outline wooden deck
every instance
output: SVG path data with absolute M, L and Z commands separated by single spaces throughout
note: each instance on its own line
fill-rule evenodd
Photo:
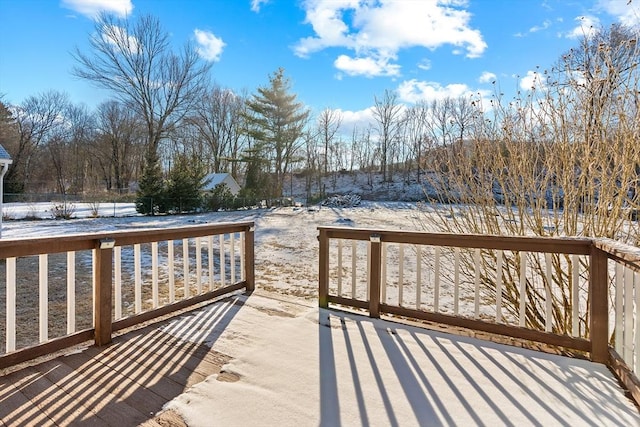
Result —
M 155 418 L 163 405 L 183 392 L 191 386 L 220 371 L 221 367 L 231 358 L 213 350 L 203 342 L 215 325 L 225 321 L 225 316 L 235 313 L 235 305 L 224 313 L 218 313 L 215 309 L 209 318 L 198 317 L 197 312 L 185 315 L 193 319 L 187 322 L 193 333 L 181 332 L 182 338 L 171 332 L 169 321 L 159 323 L 116 337 L 111 345 L 99 348 L 92 346 L 53 359 L 32 364 L 0 377 L 0 426 L 69 425 L 116 426 L 123 427 L 143 424 L 149 426 L 182 424 L 181 420 L 170 413 L 165 413 L 159 418 Z M 219 380 L 234 381 L 232 376 L 218 375 Z
M 307 304 L 255 294 L 237 295 L 149 326 L 116 337 L 111 345 L 104 347 L 89 346 L 0 375 L 0 426 L 82 425 L 115 426 L 185 426 L 185 419 L 202 426 L 214 419 L 221 425 L 394 425 L 640 425 L 640 415 L 604 365 L 526 350 L 350 313 L 320 309 Z M 169 400 L 176 412 L 166 411 L 158 414 Z M 291 354 L 301 363 L 291 363 Z

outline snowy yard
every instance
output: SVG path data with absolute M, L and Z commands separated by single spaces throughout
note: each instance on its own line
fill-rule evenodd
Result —
M 77 204 L 76 213 L 78 219 L 68 220 L 45 219 L 30 221 L 11 220 L 3 223 L 2 238 L 16 238 L 49 236 L 106 231 L 118 231 L 237 221 L 255 221 L 256 287 L 264 290 L 310 298 L 317 296 L 317 271 L 318 255 L 317 226 L 345 226 L 411 230 L 420 230 L 416 222 L 420 214 L 415 203 L 391 202 L 364 202 L 361 206 L 350 208 L 329 208 L 325 207 L 297 208 L 291 207 L 173 216 L 146 217 L 135 215 L 134 204 L 104 205 L 104 216 L 91 219 L 89 206 Z M 13 213 L 16 218 L 22 217 L 22 213 L 37 211 L 40 218 L 51 218 L 46 209 L 52 208 L 50 203 L 37 204 L 5 204 L 5 210 Z

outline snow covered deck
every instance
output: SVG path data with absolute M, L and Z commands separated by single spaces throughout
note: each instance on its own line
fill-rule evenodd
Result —
M 110 347 L 91 347 L 10 373 L 0 378 L 0 425 L 82 424 L 95 425 L 179 425 L 182 421 L 191 426 L 276 425 L 280 426 L 395 425 L 640 425 L 640 413 L 604 365 L 463 337 L 337 311 L 321 309 L 302 299 L 277 299 L 255 293 L 251 296 L 237 295 L 173 319 L 118 337 Z

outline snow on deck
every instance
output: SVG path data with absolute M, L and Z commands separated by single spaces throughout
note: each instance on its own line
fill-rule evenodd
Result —
M 267 425 L 289 426 L 390 425 L 516 425 L 520 426 L 583 425 L 640 425 L 640 415 L 605 365 L 452 335 L 336 311 L 327 310 L 286 300 L 277 300 L 254 294 L 250 296 L 239 296 L 206 308 L 192 316 L 174 320 L 164 331 L 180 336 L 198 324 L 198 318 L 210 317 L 209 309 L 225 314 L 224 328 L 213 328 L 204 334 L 188 334 L 192 337 L 200 337 L 217 351 L 229 355 L 232 359 L 222 370 L 223 376 L 239 379 L 235 382 L 218 381 L 215 374 L 166 404 L 165 408 L 177 412 L 191 426 L 223 425 L 228 426 Z M 216 308 L 219 304 L 237 307 L 232 310 Z

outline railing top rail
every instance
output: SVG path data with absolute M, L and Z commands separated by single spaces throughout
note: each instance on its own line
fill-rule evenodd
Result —
M 246 231 L 254 226 L 254 222 L 229 222 L 167 228 L 145 228 L 113 232 L 109 231 L 103 232 L 41 237 L 37 238 L 30 237 L 7 239 L 0 240 L 0 259 L 49 253 L 86 250 L 96 248 L 96 242 L 102 239 L 114 239 L 114 246 L 123 246 L 140 243 L 196 237 L 218 234 L 222 234 Z
M 525 236 L 504 236 L 480 234 L 465 234 L 437 233 L 418 231 L 408 231 L 339 227 L 329 227 L 321 226 L 317 229 L 322 233 L 326 233 L 328 238 L 336 238 L 358 240 L 369 240 L 372 234 L 380 236 L 380 240 L 384 242 L 403 243 L 453 247 L 491 249 L 537 252 L 562 253 L 584 255 L 588 255 L 594 239 L 577 237 L 547 237 Z
M 633 246 L 607 238 L 599 238 L 594 240 L 594 246 L 606 253 L 610 259 L 621 262 L 636 271 L 640 272 L 640 248 Z

